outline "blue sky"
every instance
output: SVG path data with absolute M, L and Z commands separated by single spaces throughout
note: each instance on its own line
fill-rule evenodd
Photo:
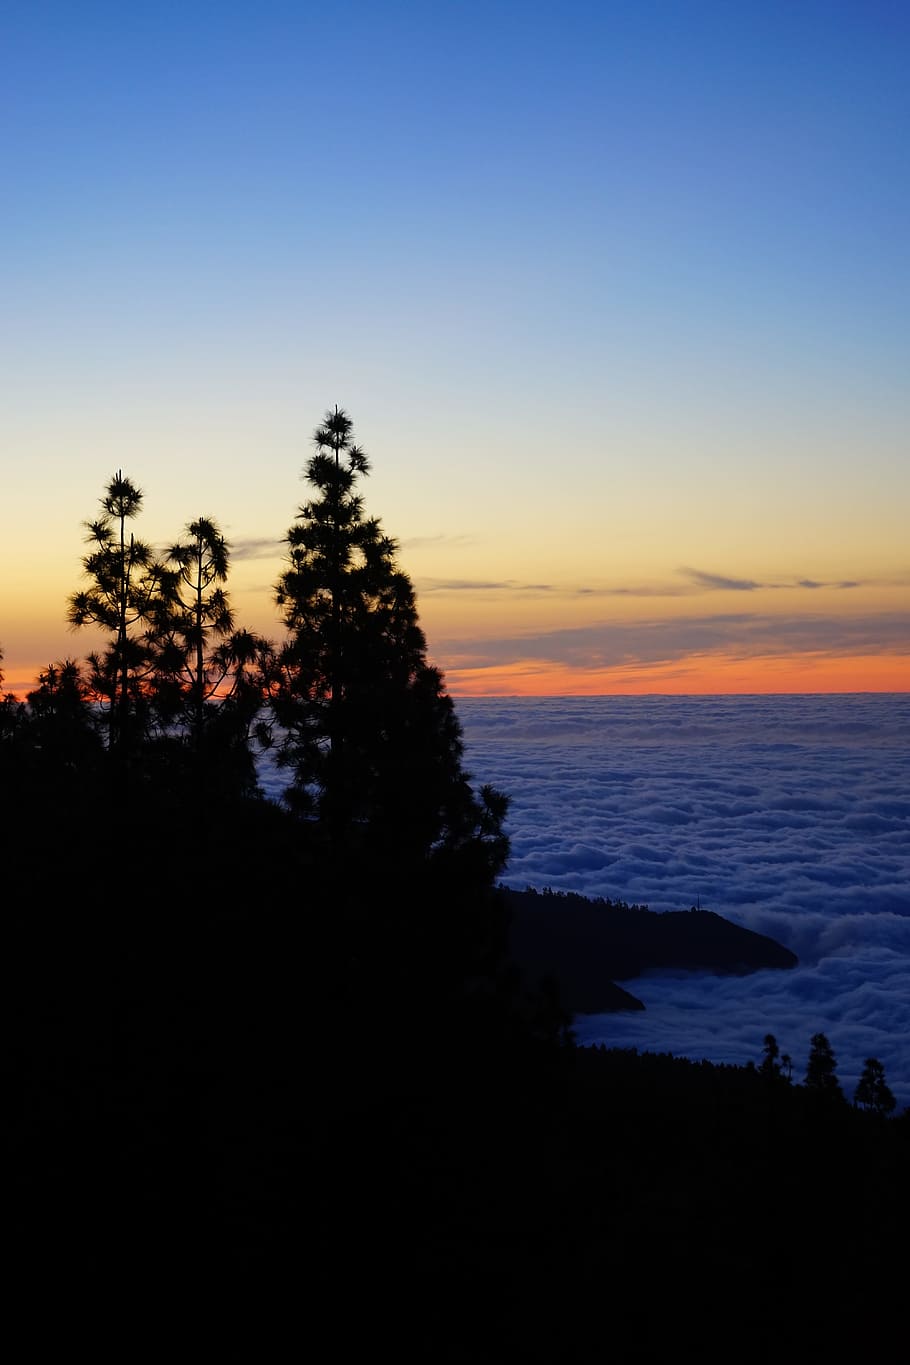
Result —
M 0 522 L 0 633 L 8 678 L 75 647 L 62 636 L 63 601 L 78 577 L 80 530 L 112 472 L 122 466 L 147 492 L 147 536 L 166 544 L 194 515 L 214 515 L 237 544 L 278 544 L 295 511 L 310 433 L 328 406 L 346 406 L 375 465 L 366 499 L 401 548 L 442 666 L 476 688 L 508 658 L 552 686 L 570 665 L 556 652 L 559 629 L 628 627 L 628 615 L 578 616 L 581 597 L 625 590 L 672 591 L 685 567 L 718 579 L 860 582 L 855 611 L 899 622 L 885 652 L 903 650 L 908 562 L 902 539 L 907 502 L 908 194 L 910 11 L 884 3 L 393 4 L 11 3 L 0 11 L 2 218 L 2 457 L 14 491 Z M 237 606 L 261 629 L 275 620 L 269 592 L 280 568 L 277 551 L 237 573 Z M 811 611 L 829 618 L 836 650 L 844 602 L 814 593 Z M 48 538 L 32 564 L 33 526 L 42 518 Z M 525 642 L 547 637 L 551 653 L 529 656 Z M 742 652 L 734 629 L 717 660 Z

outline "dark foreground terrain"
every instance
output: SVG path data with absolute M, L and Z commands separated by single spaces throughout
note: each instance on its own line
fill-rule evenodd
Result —
M 163 1330 L 175 1349 L 292 1351 L 309 1359 L 517 1363 L 695 1360 L 781 1362 L 899 1354 L 905 1326 L 906 1234 L 910 1212 L 910 1125 L 856 1110 L 841 1099 L 760 1071 L 573 1046 L 564 1004 L 518 969 L 509 950 L 510 898 L 463 905 L 435 886 L 375 884 L 363 869 L 340 880 L 288 840 L 283 820 L 255 806 L 241 818 L 187 831 L 152 855 L 134 825 L 75 819 L 30 842 L 26 830 L 7 842 L 2 948 L 4 1239 L 8 1300 L 17 1306 L 36 1294 L 47 1312 L 73 1294 L 108 1326 L 130 1304 L 118 1341 L 128 1357 Z

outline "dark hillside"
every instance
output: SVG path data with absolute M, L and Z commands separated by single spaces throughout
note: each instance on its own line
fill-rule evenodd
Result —
M 666 968 L 740 974 L 763 969 L 788 969 L 797 965 L 797 957 L 775 940 L 740 927 L 710 911 L 658 913 L 624 903 L 589 899 L 576 894 L 500 889 L 511 914 L 511 952 L 530 980 L 554 976 L 566 1007 L 578 1012 L 591 1013 L 637 1007 L 616 997 L 615 981 L 628 981 L 649 969 Z
M 39 911 L 27 896 L 7 913 L 4 943 L 5 1251 L 25 1281 L 146 1297 L 162 1322 L 181 1296 L 210 1307 L 212 1341 L 224 1341 L 265 1304 L 264 1337 L 295 1320 L 303 1347 L 331 1340 L 333 1359 L 365 1359 L 386 1346 L 398 1361 L 524 1365 L 680 1359 L 768 1365 L 888 1352 L 902 1322 L 905 1268 L 899 1250 L 910 1213 L 910 1132 L 904 1119 L 882 1120 L 758 1070 L 572 1046 L 560 1037 L 555 1002 L 523 995 L 507 971 L 442 972 L 456 910 L 440 897 L 409 906 L 400 886 L 369 885 L 368 868 L 351 898 L 304 851 L 296 824 L 255 805 L 215 824 L 196 852 L 163 859 L 127 905 L 92 877 L 78 878 L 77 845 L 61 835 L 62 860 L 36 868 L 55 897 Z M 443 921 L 410 952 L 398 951 L 433 906 Z M 27 872 L 21 842 L 8 847 L 6 871 Z M 145 812 L 146 835 L 162 839 L 166 828 Z M 207 868 L 208 896 L 196 899 L 193 885 Z M 145 1330 L 136 1320 L 127 1339 L 136 1345 Z M 382 917 L 402 904 L 398 928 Z

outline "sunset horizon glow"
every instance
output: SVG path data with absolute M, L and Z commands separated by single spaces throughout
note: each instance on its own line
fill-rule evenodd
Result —
M 831 660 L 798 656 L 789 658 L 742 661 L 738 659 L 694 661 L 648 669 L 642 678 L 642 670 L 573 670 L 516 665 L 496 672 L 493 679 L 484 675 L 485 670 L 450 670 L 445 674 L 448 690 L 456 701 L 459 696 L 471 697 L 644 696 L 794 695 L 818 694 L 901 693 L 910 691 L 910 658 L 874 657 Z
M 530 659 L 499 667 L 479 668 L 445 667 L 428 642 L 428 660 L 442 671 L 445 688 L 456 703 L 459 698 L 642 696 L 825 695 L 910 692 L 910 655 L 875 655 L 830 658 L 817 653 L 747 659 L 721 656 L 678 660 L 660 665 L 586 669 Z M 17 661 L 11 676 L 5 658 L 0 664 L 6 675 L 1 690 L 22 699 L 36 686 L 39 673 L 50 663 L 85 659 L 85 650 L 74 648 L 44 660 L 41 664 Z

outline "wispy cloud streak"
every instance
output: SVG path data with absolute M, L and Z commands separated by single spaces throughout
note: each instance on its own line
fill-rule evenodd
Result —
M 753 580 L 739 578 L 682 567 L 680 573 L 689 578 L 697 587 L 707 590 L 716 590 L 746 592 L 751 592 L 765 586 Z
M 639 622 L 606 622 L 536 633 L 521 633 L 494 640 L 440 642 L 443 648 L 457 649 L 462 662 L 470 658 L 474 667 L 503 665 L 530 659 L 581 667 L 613 667 L 640 664 L 670 663 L 695 655 L 722 654 L 747 659 L 779 654 L 818 652 L 833 656 L 873 654 L 910 654 L 910 611 L 834 617 L 818 614 L 775 615 L 743 612 Z
M 280 557 L 287 550 L 284 541 L 271 538 L 245 539 L 241 538 L 230 543 L 232 561 L 247 561 Z

